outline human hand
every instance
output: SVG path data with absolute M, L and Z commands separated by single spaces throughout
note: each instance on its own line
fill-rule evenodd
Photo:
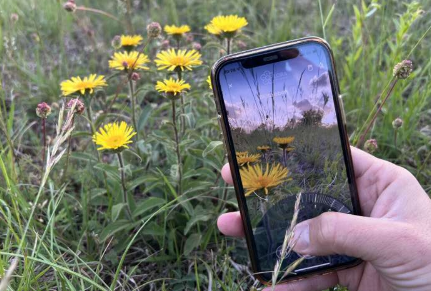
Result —
M 324 213 L 317 217 L 300 223 L 295 228 L 295 251 L 304 255 L 323 255 L 338 254 L 361 258 L 364 262 L 356 267 L 277 286 L 275 290 L 281 291 L 322 290 L 339 284 L 353 291 L 420 290 L 431 290 L 431 201 L 414 176 L 405 169 L 371 155 L 358 149 L 351 147 L 353 161 L 360 203 L 364 216 L 357 216 L 333 212 Z M 240 237 L 244 236 L 242 221 L 239 212 L 222 214 L 218 220 L 218 228 L 226 235 Z M 227 183 L 232 184 L 232 179 L 228 163 L 222 168 L 222 177 Z

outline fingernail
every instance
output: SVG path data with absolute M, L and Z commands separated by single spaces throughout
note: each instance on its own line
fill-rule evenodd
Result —
M 299 253 L 304 253 L 307 248 L 308 248 L 310 244 L 309 229 L 309 225 L 307 222 L 303 222 L 296 225 L 296 226 L 294 230 L 293 245 L 293 250 Z

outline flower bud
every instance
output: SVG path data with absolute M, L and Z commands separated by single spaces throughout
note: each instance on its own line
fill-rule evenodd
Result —
M 131 80 L 136 81 L 140 80 L 140 74 L 136 72 L 133 72 L 131 75 Z
M 76 8 L 77 8 L 76 4 L 74 0 L 68 0 L 67 2 L 63 4 L 63 7 L 66 11 L 71 12 L 75 12 Z
M 192 44 L 192 48 L 198 51 L 200 51 L 202 48 L 201 44 L 197 42 L 193 42 Z
M 370 139 L 366 141 L 364 145 L 364 150 L 369 153 L 371 154 L 375 152 L 378 148 L 377 141 L 374 139 Z
M 78 99 L 71 99 L 67 104 L 67 109 L 71 110 L 74 105 L 75 105 L 75 113 L 81 115 L 84 113 L 85 107 L 84 103 Z
M 166 40 L 163 40 L 161 44 L 161 48 L 162 50 L 166 50 L 170 48 L 170 45 L 169 40 L 165 39 Z
M 10 16 L 10 20 L 14 25 L 19 19 L 19 15 L 15 13 L 12 13 Z
M 116 50 L 120 49 L 121 47 L 121 37 L 120 35 L 116 35 L 111 41 L 111 46 Z
M 43 119 L 46 119 L 51 113 L 51 108 L 47 103 L 43 102 L 37 105 L 36 112 L 37 116 Z
M 395 118 L 397 119 L 393 120 L 392 125 L 394 129 L 398 129 L 402 127 L 403 125 L 403 120 L 400 118 Z
M 194 36 L 193 35 L 189 33 L 190 34 L 186 34 L 186 41 L 188 42 L 192 42 L 194 40 Z
M 403 60 L 403 61 L 399 63 L 396 65 L 395 66 L 393 70 L 393 76 L 399 79 L 406 79 L 409 77 L 413 70 L 413 64 L 411 60 Z
M 157 22 L 151 22 L 151 23 L 147 25 L 147 32 L 148 36 L 152 38 L 156 38 L 160 35 L 162 30 L 161 25 Z

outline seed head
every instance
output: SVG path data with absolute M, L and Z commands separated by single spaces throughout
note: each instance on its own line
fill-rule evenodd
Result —
M 147 31 L 148 37 L 155 38 L 156 38 L 160 35 L 162 30 L 161 25 L 157 22 L 151 22 L 151 23 L 147 25 Z
M 67 104 L 67 109 L 71 110 L 74 105 L 75 105 L 75 113 L 81 115 L 84 113 L 85 107 L 84 103 L 78 99 L 71 99 Z
M 364 150 L 369 153 L 371 154 L 375 152 L 378 148 L 378 145 L 376 140 L 374 139 L 370 139 L 366 141 L 364 145 Z
M 120 35 L 116 35 L 112 40 L 111 42 L 111 46 L 116 50 L 120 49 L 121 47 L 121 37 Z
M 51 108 L 47 103 L 43 102 L 37 105 L 36 112 L 37 116 L 43 119 L 46 119 L 51 113 Z
M 401 118 L 397 118 L 393 120 L 392 125 L 394 129 L 398 129 L 402 127 L 403 125 L 403 120 Z
M 68 0 L 67 2 L 63 4 L 63 7 L 66 11 L 71 12 L 75 12 L 76 8 L 77 8 L 76 4 L 74 0 Z
M 403 61 L 399 63 L 396 65 L 395 66 L 393 70 L 393 76 L 399 79 L 406 79 L 409 77 L 413 70 L 413 64 L 411 60 L 403 60 Z

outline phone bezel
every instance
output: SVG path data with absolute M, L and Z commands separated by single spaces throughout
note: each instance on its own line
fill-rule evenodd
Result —
M 332 68 L 328 69 L 332 90 L 334 104 L 337 117 L 337 121 L 340 134 L 341 142 L 349 186 L 352 198 L 353 209 L 354 215 L 362 215 L 358 195 L 353 165 L 347 132 L 345 119 L 340 96 L 340 92 L 334 59 L 332 51 L 328 43 L 320 37 L 307 37 L 304 38 L 266 46 L 245 51 L 225 56 L 218 60 L 213 66 L 211 72 L 211 79 L 219 121 L 224 135 L 224 142 L 231 171 L 237 200 L 243 223 L 246 240 L 252 267 L 255 277 L 261 282 L 266 285 L 270 283 L 258 273 L 258 269 L 259 263 L 256 259 L 256 252 L 253 238 L 253 233 L 250 222 L 243 189 L 242 185 L 239 181 L 239 168 L 236 159 L 233 142 L 228 122 L 226 109 L 224 105 L 219 78 L 219 73 L 222 68 L 229 63 L 241 61 L 244 59 L 269 53 L 288 49 L 294 46 L 306 43 L 317 43 L 323 46 L 327 50 Z M 362 262 L 359 258 L 352 262 L 328 268 L 294 276 L 285 279 L 281 282 L 293 281 L 324 274 L 356 266 Z

